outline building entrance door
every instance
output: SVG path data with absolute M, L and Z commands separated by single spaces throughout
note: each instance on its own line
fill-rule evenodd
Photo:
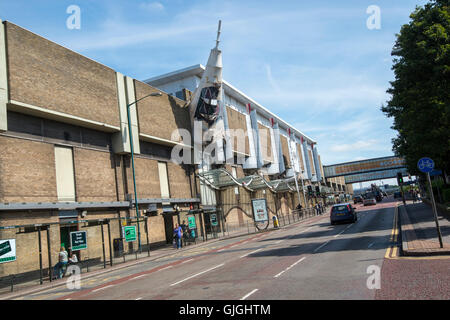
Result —
M 76 231 L 78 230 L 77 225 L 61 225 L 60 228 L 60 235 L 61 245 L 59 246 L 64 246 L 65 250 L 68 252 L 69 252 L 71 244 L 70 243 L 70 232 Z
M 173 243 L 173 233 L 174 229 L 173 218 L 173 214 L 171 213 L 165 213 L 164 215 L 163 213 L 165 230 L 166 239 L 166 243 L 169 244 Z

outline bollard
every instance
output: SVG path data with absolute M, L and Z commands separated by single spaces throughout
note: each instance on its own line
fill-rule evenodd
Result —
M 11 275 L 11 292 L 13 292 L 14 288 L 14 281 L 15 275 L 13 275 L 15 274 Z

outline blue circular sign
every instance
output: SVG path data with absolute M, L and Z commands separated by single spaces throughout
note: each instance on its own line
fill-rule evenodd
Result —
M 431 172 L 434 168 L 434 162 L 431 158 L 425 157 L 419 160 L 417 165 L 419 170 L 422 172 L 427 173 Z

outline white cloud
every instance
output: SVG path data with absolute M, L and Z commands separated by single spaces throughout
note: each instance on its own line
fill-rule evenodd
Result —
M 331 151 L 340 152 L 352 151 L 367 150 L 372 149 L 378 142 L 378 141 L 374 139 L 369 139 L 371 140 L 360 140 L 353 143 L 336 145 L 331 146 Z
M 165 10 L 164 9 L 164 5 L 162 3 L 158 2 L 152 2 L 150 3 L 142 3 L 140 4 L 140 8 L 150 12 L 161 11 Z

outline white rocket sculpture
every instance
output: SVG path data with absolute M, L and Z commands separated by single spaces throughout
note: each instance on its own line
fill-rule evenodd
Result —
M 213 136 L 212 143 L 208 142 L 210 147 L 204 149 L 206 154 L 214 148 L 216 162 L 221 163 L 225 162 L 224 147 L 223 140 L 229 141 L 225 132 L 226 122 L 226 112 L 223 100 L 222 75 L 222 52 L 218 49 L 221 25 L 221 21 L 219 21 L 218 32 L 216 42 L 216 46 L 211 50 L 205 70 L 203 74 L 199 85 L 194 92 L 189 103 L 191 126 L 193 129 L 201 123 L 202 131 L 202 135 L 208 131 L 208 135 Z M 196 154 L 194 154 L 194 162 L 199 163 L 199 158 L 198 149 Z M 227 153 L 227 159 L 229 158 L 228 151 Z M 205 145 L 203 141 L 202 147 Z

